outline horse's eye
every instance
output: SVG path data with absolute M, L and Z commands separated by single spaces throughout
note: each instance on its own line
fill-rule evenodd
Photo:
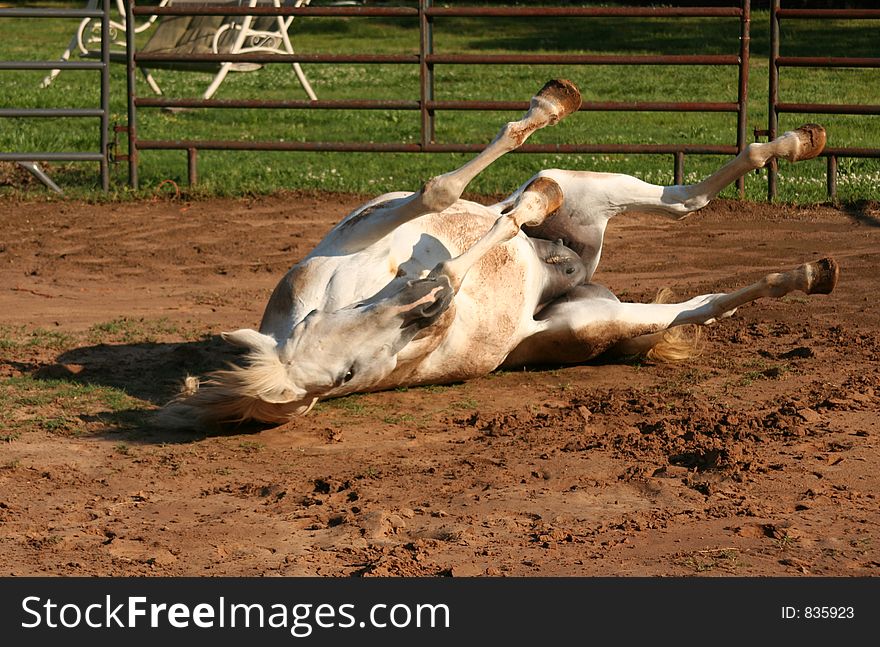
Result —
M 349 382 L 354 376 L 354 370 L 355 369 L 351 368 L 343 374 L 338 374 L 332 387 L 339 387 Z
M 566 270 L 566 274 L 572 274 L 575 272 L 575 268 L 573 267 L 568 267 Z

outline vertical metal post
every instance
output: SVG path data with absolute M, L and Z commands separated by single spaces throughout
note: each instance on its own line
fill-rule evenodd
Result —
M 135 57 L 135 23 L 133 11 L 136 0 L 131 0 L 125 4 L 126 10 L 126 42 L 128 121 L 128 153 L 129 183 L 132 189 L 137 190 L 139 185 L 138 178 L 137 122 L 136 108 L 135 103 L 136 73 L 134 55 Z
M 684 153 L 681 151 L 677 151 L 674 155 L 674 185 L 684 185 Z
M 826 179 L 827 183 L 827 193 L 829 198 L 834 202 L 837 198 L 837 176 L 838 160 L 836 155 L 829 155 L 827 158 L 827 175 Z
M 778 12 L 780 5 L 780 0 L 772 0 L 770 22 L 770 51 L 769 74 L 768 111 L 768 141 L 772 141 L 777 137 L 778 123 L 778 115 L 777 111 L 779 74 L 778 62 L 780 47 L 780 34 Z M 778 166 L 774 157 L 768 165 L 768 200 L 772 201 L 777 196 L 777 172 Z
M 738 104 L 737 123 L 737 152 L 742 152 L 746 145 L 748 110 L 748 89 L 750 58 L 750 0 L 743 0 L 742 7 L 740 46 L 740 54 Z M 737 180 L 737 185 L 740 199 L 745 197 L 745 175 Z
M 100 147 L 102 158 L 100 165 L 102 190 L 109 191 L 109 102 L 110 36 L 109 31 L 110 11 L 110 0 L 103 0 L 103 14 L 101 20 L 101 57 L 102 63 L 100 88 L 101 120 Z
M 420 102 L 421 124 L 421 142 L 422 150 L 426 150 L 429 144 L 435 143 L 435 115 L 433 109 L 428 109 L 428 102 L 434 101 L 434 75 L 433 64 L 428 62 L 427 57 L 433 53 L 433 19 L 426 13 L 432 4 L 431 0 L 420 0 L 419 5 L 420 43 Z
M 198 176 L 197 165 L 198 167 L 198 149 L 193 147 L 187 149 L 187 159 L 188 181 L 189 186 L 192 187 L 197 184 Z

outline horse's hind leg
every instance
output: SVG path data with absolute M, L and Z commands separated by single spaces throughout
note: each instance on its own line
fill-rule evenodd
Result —
M 399 226 L 421 215 L 442 211 L 456 202 L 466 187 L 478 174 L 503 155 L 520 147 L 532 133 L 546 126 L 553 125 L 580 107 L 581 99 L 578 89 L 567 80 L 554 80 L 548 82 L 531 100 L 530 107 L 524 116 L 517 121 L 507 123 L 488 146 L 474 158 L 456 170 L 433 178 L 424 185 L 421 190 L 409 196 L 395 199 L 371 208 L 368 214 L 356 214 L 336 230 L 340 236 L 333 243 L 349 253 L 366 247 L 392 231 Z
M 503 364 L 508 367 L 545 363 L 574 363 L 589 360 L 607 351 L 629 354 L 646 350 L 660 338 L 659 334 L 673 327 L 691 324 L 703 325 L 732 315 L 738 307 L 763 297 L 779 298 L 798 289 L 808 294 L 828 294 L 835 288 L 839 268 L 833 259 L 827 259 L 805 264 L 786 272 L 771 274 L 751 285 L 731 293 L 702 295 L 681 303 L 655 304 L 621 303 L 606 290 L 591 284 L 576 288 L 568 295 L 547 306 L 539 313 L 538 330 L 515 349 Z
M 696 184 L 666 187 L 661 195 L 661 203 L 676 213 L 685 214 L 706 206 L 723 189 L 751 171 L 762 168 L 773 159 L 785 159 L 791 162 L 812 159 L 819 155 L 824 148 L 826 141 L 825 129 L 817 124 L 806 124 L 795 130 L 787 132 L 768 143 L 751 143 L 732 160 L 704 180 Z
M 629 182 L 622 181 L 613 197 L 618 198 L 617 193 L 626 193 L 626 197 L 622 196 L 615 201 L 620 211 L 635 210 L 659 211 L 679 215 L 685 215 L 706 206 L 722 190 L 749 172 L 763 167 L 773 159 L 785 159 L 791 162 L 811 159 L 819 155 L 825 147 L 826 133 L 822 126 L 815 124 L 806 124 L 795 130 L 787 132 L 770 142 L 750 144 L 733 159 L 700 182 L 688 185 L 656 186 L 636 180 Z
M 598 264 L 605 231 L 609 219 L 616 215 L 630 211 L 650 212 L 683 216 L 707 205 L 723 189 L 752 170 L 761 168 L 774 158 L 782 158 L 793 162 L 813 158 L 822 152 L 825 142 L 825 131 L 820 125 L 808 124 L 794 131 L 788 132 L 768 143 L 753 143 L 720 169 L 699 183 L 687 185 L 662 186 L 649 183 L 628 175 L 621 174 L 553 169 L 543 171 L 538 175 L 551 178 L 559 184 L 565 196 L 564 203 L 556 214 L 537 227 L 527 227 L 525 231 L 530 236 L 550 240 L 561 239 L 581 257 L 591 277 Z M 509 200 L 515 199 L 515 193 Z

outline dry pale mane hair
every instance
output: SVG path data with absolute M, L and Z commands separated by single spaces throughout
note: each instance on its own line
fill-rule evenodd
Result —
M 249 419 L 257 419 L 279 423 L 285 423 L 303 407 L 303 402 L 291 402 L 286 406 L 279 396 L 284 391 L 287 380 L 286 371 L 277 354 L 266 349 L 252 349 L 246 356 L 244 366 L 230 365 L 228 369 L 213 371 L 203 380 L 190 375 L 186 378 L 178 395 L 157 413 L 157 423 L 168 428 L 185 428 L 235 425 Z

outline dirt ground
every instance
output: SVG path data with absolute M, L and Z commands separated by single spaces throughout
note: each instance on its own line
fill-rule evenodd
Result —
M 189 202 L 168 198 L 133 205 L 0 200 L 0 327 L 8 334 L 39 330 L 68 340 L 67 344 L 8 344 L 0 356 L 0 380 L 32 379 L 123 389 L 134 405 L 96 410 L 64 400 L 69 428 L 26 424 L 59 403 L 24 399 L 8 416 L 25 424 L 0 442 L 0 575 L 633 576 L 653 575 L 872 576 L 880 574 L 880 304 L 880 205 L 790 207 L 720 201 L 682 222 L 637 213 L 611 223 L 597 279 L 626 300 L 647 301 L 664 285 L 684 297 L 736 288 L 770 272 L 831 254 L 841 263 L 841 282 L 833 295 L 757 302 L 706 331 L 701 356 L 679 364 L 607 363 L 494 374 L 465 384 L 363 395 L 320 404 L 310 415 L 280 427 L 213 436 L 162 433 L 150 426 L 150 412 L 169 398 L 185 374 L 217 367 L 235 355 L 217 338 L 219 331 L 256 326 L 274 283 L 359 199 L 354 196 L 286 194 L 267 198 Z

